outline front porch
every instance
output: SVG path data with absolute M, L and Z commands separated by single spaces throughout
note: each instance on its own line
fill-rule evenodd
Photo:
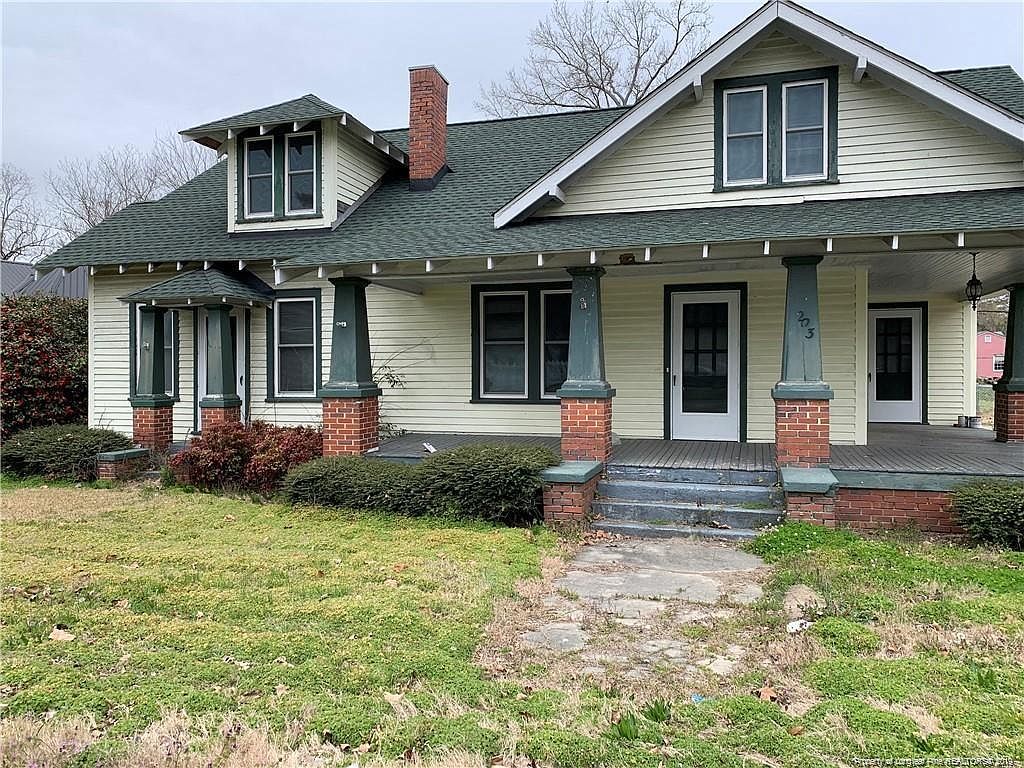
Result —
M 832 445 L 831 470 L 843 473 L 887 473 L 891 475 L 936 475 L 963 482 L 971 478 L 1024 477 L 1024 451 L 1020 447 L 996 442 L 992 430 L 909 424 L 869 424 L 867 445 Z M 684 469 L 718 471 L 776 472 L 775 444 L 690 440 L 627 439 L 614 442 L 608 465 L 664 469 Z M 428 444 L 440 452 L 471 444 L 510 444 L 544 446 L 558 453 L 560 440 L 558 436 L 472 434 L 410 432 L 384 441 L 373 456 L 391 461 L 413 463 L 429 455 Z

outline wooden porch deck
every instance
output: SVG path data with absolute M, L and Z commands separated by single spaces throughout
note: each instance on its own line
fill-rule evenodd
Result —
M 869 428 L 867 446 L 832 445 L 832 469 L 873 472 L 941 474 L 1024 477 L 1024 450 L 1021 446 L 996 443 L 992 431 L 951 427 L 892 424 L 871 424 Z M 706 441 L 671 441 L 655 439 L 624 439 L 612 449 L 610 464 L 653 468 L 770 471 L 775 470 L 775 450 L 773 444 Z M 414 462 L 430 454 L 422 445 L 427 442 L 440 452 L 465 444 L 494 443 L 537 445 L 559 450 L 559 438 L 555 436 L 409 433 L 383 442 L 375 456 L 395 461 Z

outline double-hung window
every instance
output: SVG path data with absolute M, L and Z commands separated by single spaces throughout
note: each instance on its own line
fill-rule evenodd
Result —
M 164 316 L 162 347 L 160 351 L 163 357 L 164 367 L 164 393 L 171 397 L 178 397 L 177 378 L 175 367 L 177 358 L 178 328 L 178 310 L 167 310 Z M 141 305 L 135 305 L 135 337 L 136 341 L 134 353 L 135 363 L 135 377 L 137 382 L 141 367 L 142 338 L 139 330 L 142 326 L 141 319 Z
M 816 180 L 827 178 L 826 136 L 827 132 L 827 81 L 823 80 L 783 84 L 783 146 L 782 150 L 783 180 Z
M 1005 371 L 1005 359 L 1004 355 L 998 354 L 994 354 L 992 360 L 992 367 L 994 371 Z
M 316 397 L 319 375 L 316 311 L 316 301 L 312 296 L 311 297 L 280 298 L 274 303 L 275 395 L 283 397 Z
M 837 182 L 838 67 L 828 68 L 715 80 L 715 191 L 724 191 L 734 188 L 763 186 L 768 187 Z
M 767 153 L 767 110 L 766 87 L 760 86 L 725 91 L 725 151 L 726 185 L 766 183 Z
M 496 401 L 557 402 L 556 393 L 567 377 L 571 293 L 564 284 L 531 284 L 512 286 L 482 286 L 474 288 L 474 364 L 473 389 L 474 399 L 484 402 Z
M 244 182 L 245 214 L 247 218 L 269 217 L 274 215 L 274 137 L 246 139 L 244 143 Z
M 287 214 L 314 213 L 316 209 L 316 181 L 315 177 L 316 159 L 316 137 L 313 132 L 298 134 L 292 134 L 285 137 L 285 197 Z

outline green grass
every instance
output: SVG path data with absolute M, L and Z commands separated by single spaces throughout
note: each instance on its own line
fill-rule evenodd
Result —
M 977 394 L 977 413 L 982 419 L 982 423 L 990 426 L 993 424 L 994 406 L 994 391 L 992 385 L 988 384 L 977 384 L 976 390 Z
M 1024 556 L 904 539 L 871 539 L 799 524 L 784 525 L 749 545 L 776 568 L 763 602 L 713 631 L 711 637 L 747 638 L 752 662 L 736 679 L 700 690 L 707 701 L 638 699 L 585 680 L 567 690 L 531 689 L 508 679 L 488 679 L 472 661 L 497 598 L 513 594 L 516 580 L 534 578 L 556 542 L 552 533 L 471 523 L 289 509 L 205 495 L 8 484 L 5 479 L 2 626 L 4 717 L 53 713 L 54 723 L 83 713 L 95 717 L 101 734 L 74 765 L 99 765 L 167 711 L 183 710 L 194 716 L 231 714 L 281 732 L 295 721 L 332 743 L 369 744 L 382 759 L 457 747 L 487 758 L 510 748 L 549 764 L 567 766 L 744 766 L 757 754 L 784 766 L 821 766 L 856 757 L 998 756 L 1024 759 L 1024 680 L 1019 661 L 1024 633 Z M 828 604 L 807 635 L 821 649 L 786 672 L 761 665 L 764 646 L 787 638 L 777 607 L 787 586 L 799 582 L 818 589 Z M 931 648 L 927 642 L 895 659 L 884 655 L 894 626 L 945 633 L 988 631 L 998 642 Z M 749 693 L 769 681 L 784 692 L 795 679 L 815 700 L 800 717 Z M 399 718 L 384 695 L 401 694 L 413 707 Z M 940 724 L 937 732 L 924 732 L 914 718 L 923 711 Z M 70 643 L 47 639 L 56 624 L 76 635 Z

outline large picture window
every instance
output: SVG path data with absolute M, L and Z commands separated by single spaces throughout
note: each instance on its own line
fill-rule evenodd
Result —
M 263 217 L 272 216 L 274 212 L 274 137 L 267 137 L 258 139 L 246 139 L 244 143 L 244 176 L 245 216 L 250 217 Z
M 828 68 L 715 80 L 715 191 L 744 187 L 777 186 L 837 182 L 838 67 Z
M 316 302 L 313 297 L 279 299 L 274 303 L 275 361 L 275 395 L 286 397 L 316 397 L 319 375 L 316 312 Z
M 285 189 L 286 214 L 311 213 L 316 211 L 315 144 L 315 133 L 294 134 L 286 136 L 285 169 L 286 191 Z
M 557 402 L 556 392 L 565 380 L 568 361 L 570 301 L 571 293 L 564 283 L 508 286 L 478 286 L 473 289 L 474 312 L 474 362 L 473 399 L 482 402 Z

